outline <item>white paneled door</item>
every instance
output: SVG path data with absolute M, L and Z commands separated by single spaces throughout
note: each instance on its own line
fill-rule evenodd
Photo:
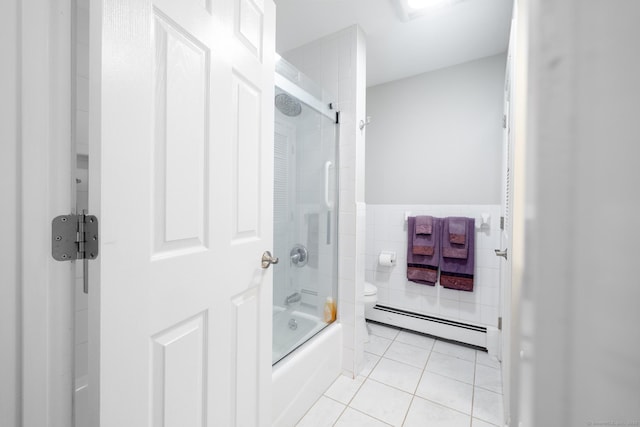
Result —
M 91 2 L 91 83 L 90 211 L 99 217 L 101 230 L 100 256 L 90 269 L 90 374 L 92 425 L 125 427 L 260 426 L 270 424 L 272 268 L 261 268 L 261 255 L 272 248 L 273 118 L 274 29 L 275 7 L 271 0 L 98 0 Z

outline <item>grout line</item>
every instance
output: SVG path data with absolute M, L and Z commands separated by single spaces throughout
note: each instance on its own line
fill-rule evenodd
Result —
M 334 423 L 332 423 L 332 427 L 335 426 L 340 419 L 349 407 L 348 405 L 344 405 L 343 403 L 344 407 L 343 410 L 341 412 Z M 326 396 L 324 394 L 322 395 L 329 398 L 330 397 Z M 341 403 L 340 401 L 339 403 Z
M 435 340 L 431 345 L 431 349 L 429 350 L 429 354 L 423 368 L 415 388 L 413 394 L 410 404 L 405 414 L 402 424 L 403 425 L 405 424 L 408 414 L 411 408 L 416 397 L 416 393 L 419 386 L 421 382 L 428 363 L 433 352 L 433 348 L 435 344 Z
M 389 426 L 392 426 L 392 424 L 387 423 L 387 422 L 373 416 L 357 409 L 358 408 L 348 407 L 351 409 L 364 415 L 382 423 Z
M 477 351 L 476 351 L 474 359 L 474 370 L 472 388 L 471 410 L 471 412 L 470 427 L 472 427 L 473 423 L 475 393 L 476 374 L 477 362 Z

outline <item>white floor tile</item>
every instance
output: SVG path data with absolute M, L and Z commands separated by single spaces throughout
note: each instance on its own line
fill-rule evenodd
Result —
M 371 334 L 388 339 L 394 340 L 399 333 L 399 329 L 392 327 L 370 322 L 366 322 L 369 329 L 370 334 Z
M 384 354 L 384 353 L 392 342 L 392 340 L 384 338 L 371 334 L 368 342 L 364 344 L 364 351 L 380 356 Z
M 361 386 L 365 380 L 365 376 L 358 376 L 355 380 L 347 376 L 341 375 L 334 382 L 324 394 L 329 397 L 344 404 L 348 404 Z
M 396 338 L 396 341 L 412 345 L 426 349 L 431 350 L 436 340 L 433 338 L 417 333 L 409 331 L 401 331 Z
M 322 396 L 320 398 L 300 421 L 295 425 L 298 427 L 323 427 L 325 426 L 329 427 L 333 425 L 347 406 L 326 397 Z
M 503 395 L 476 387 L 474 390 L 473 411 L 473 417 L 498 425 L 503 425 Z
M 420 334 L 371 323 L 370 342 L 366 344 L 360 375 L 355 380 L 341 375 L 307 413 L 297 426 L 380 427 L 388 426 L 419 427 L 425 426 L 446 427 L 499 427 L 503 425 L 503 401 L 500 362 L 485 352 L 439 340 Z
M 497 369 L 501 368 L 500 360 L 499 362 L 495 357 L 489 355 L 487 352 L 478 350 L 476 353 L 476 363 L 487 366 Z
M 451 343 L 445 341 L 437 340 L 432 350 L 439 353 L 445 354 L 466 360 L 473 362 L 475 362 L 475 358 L 476 350 L 465 346 Z
M 446 427 L 468 427 L 470 424 L 470 416 L 423 399 L 419 397 L 415 397 L 410 407 L 403 427 L 423 427 L 427 426 Z
M 472 418 L 472 427 L 499 427 L 497 426 L 478 419 L 476 418 Z
M 347 408 L 338 420 L 335 425 L 335 427 L 386 427 L 390 425 L 388 424 L 364 414 L 363 413 L 350 408 Z
M 405 363 L 423 369 L 429 357 L 430 350 L 403 343 L 394 341 L 389 347 L 384 356 L 384 357 Z
M 501 370 L 478 364 L 477 364 L 475 374 L 475 381 L 474 385 L 477 387 L 482 387 L 482 388 L 502 394 L 502 389 Z
M 426 367 L 426 371 L 432 372 L 438 374 L 471 384 L 473 384 L 474 376 L 474 371 L 475 363 L 445 354 L 432 352 Z
M 401 426 L 412 399 L 412 395 L 386 385 L 367 379 L 351 402 L 350 407 L 358 410 L 371 416 L 395 426 Z
M 362 365 L 361 370 L 359 374 L 361 376 L 368 376 L 381 358 L 381 356 L 370 353 L 365 351 Z
M 369 377 L 370 378 L 388 385 L 413 394 L 414 393 L 420 379 L 422 373 L 422 369 L 389 359 L 383 357 L 372 372 Z
M 416 395 L 467 414 L 471 414 L 472 405 L 473 389 L 472 385 L 425 371 L 416 391 Z

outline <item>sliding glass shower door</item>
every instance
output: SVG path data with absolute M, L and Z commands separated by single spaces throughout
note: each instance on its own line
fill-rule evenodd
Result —
M 274 269 L 274 291 L 273 363 L 277 362 L 335 320 L 337 293 L 337 203 L 338 197 L 337 114 L 325 104 L 290 80 L 278 75 L 276 81 L 275 97 L 274 202 L 274 253 L 281 259 Z

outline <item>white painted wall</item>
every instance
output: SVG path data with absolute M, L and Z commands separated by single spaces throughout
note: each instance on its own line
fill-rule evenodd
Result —
M 339 238 L 339 294 L 338 315 L 343 327 L 343 372 L 349 375 L 356 375 L 364 356 L 364 344 L 363 329 L 359 326 L 364 320 L 363 286 L 364 282 L 365 240 L 364 171 L 364 133 L 359 130 L 357 124 L 360 119 L 364 118 L 366 97 L 366 45 L 364 33 L 356 26 L 352 26 L 314 42 L 281 54 L 286 59 L 335 97 L 333 101 L 340 112 L 340 157 Z
M 516 140 L 516 146 L 526 147 L 525 170 L 525 201 L 518 215 L 525 220 L 524 270 L 522 274 L 522 305 L 520 414 L 512 425 L 534 426 L 635 425 L 640 421 L 640 309 L 640 282 L 638 271 L 640 228 L 638 221 L 640 169 L 637 164 L 640 157 L 640 51 L 637 46 L 640 35 L 640 3 L 634 0 L 607 2 L 591 0 L 521 2 L 521 6 L 529 12 L 528 99 L 525 121 L 527 133 Z
M 366 177 L 366 202 L 374 204 L 500 204 L 502 141 L 503 93 L 506 59 L 506 53 L 459 65 L 368 88 L 367 93 L 367 115 L 373 119 L 367 128 Z
M 0 271 L 2 275 L 0 287 L 0 340 L 2 347 L 0 354 L 0 417 L 0 425 L 8 427 L 17 427 L 21 425 L 20 406 L 20 362 L 21 356 L 19 335 L 21 312 L 19 268 L 21 264 L 21 254 L 18 236 L 21 228 L 19 166 L 19 158 L 20 146 L 18 140 L 18 106 L 19 74 L 17 61 L 18 44 L 18 12 L 19 0 L 5 0 L 0 15 L 0 52 L 3 52 L 4 62 L 0 70 L 0 198 L 0 230 L 4 243 L 0 247 Z

